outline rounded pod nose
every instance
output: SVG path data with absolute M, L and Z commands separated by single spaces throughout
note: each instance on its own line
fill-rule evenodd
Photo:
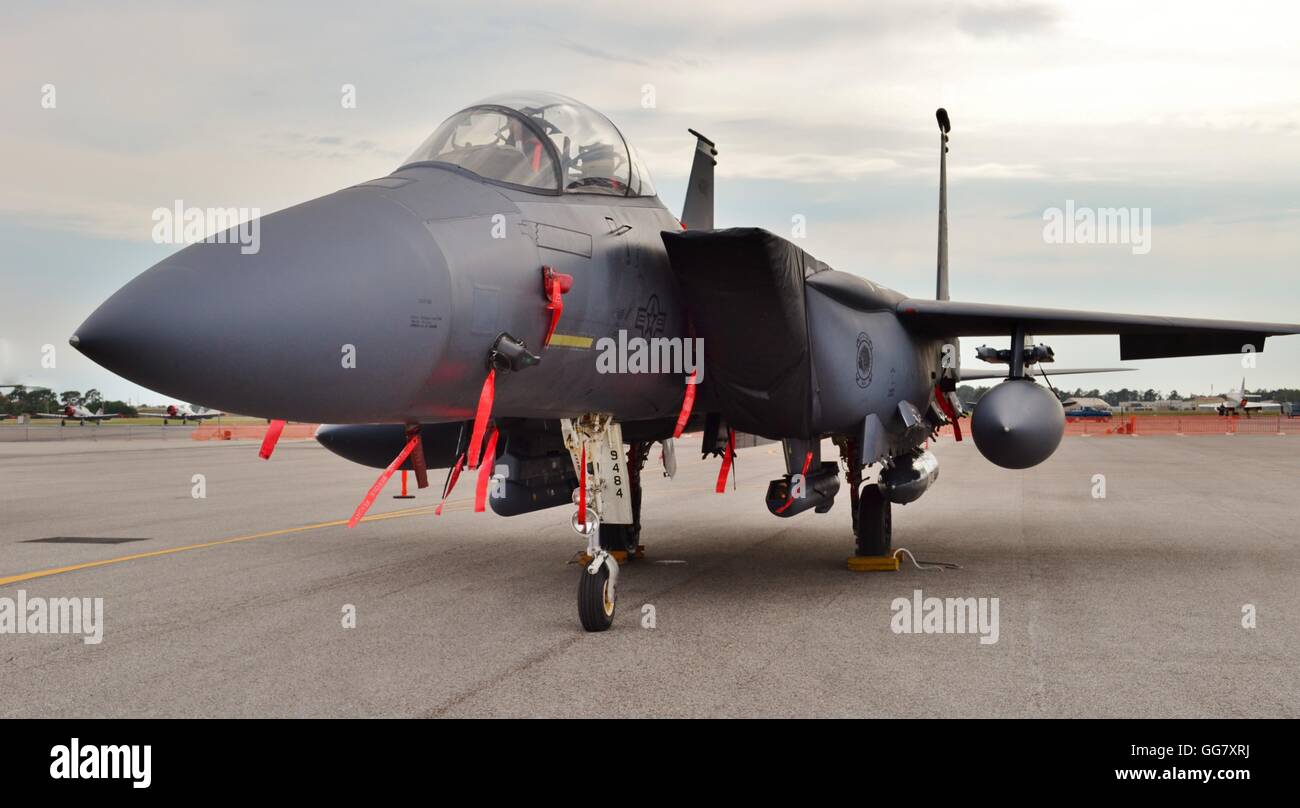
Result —
M 1065 422 L 1064 411 L 1059 401 L 1050 391 L 1028 379 L 1005 380 L 979 399 L 971 419 L 971 431 L 978 450 L 990 461 L 1004 468 L 1021 469 L 1037 465 L 1052 455 L 1062 439 Z
M 323 421 L 390 419 L 420 389 L 446 346 L 451 282 L 447 265 L 427 227 L 405 207 L 363 187 L 344 190 L 258 219 L 241 244 L 232 229 L 227 243 L 203 242 L 189 246 L 135 278 L 98 308 L 77 330 L 70 342 L 90 359 L 148 389 L 217 409 L 263 417 Z

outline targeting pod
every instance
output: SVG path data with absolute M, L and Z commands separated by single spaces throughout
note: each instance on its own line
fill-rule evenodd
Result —
M 818 469 L 810 471 L 803 479 L 802 490 L 796 484 L 795 475 L 786 475 L 770 482 L 765 500 L 768 510 L 776 516 L 787 518 L 814 508 L 819 514 L 829 511 L 839 490 L 839 468 L 836 462 L 823 462 Z
M 903 458 L 896 459 L 893 465 L 881 472 L 879 479 L 879 486 L 883 497 L 890 502 L 897 504 L 906 504 L 919 499 L 938 478 L 938 459 L 931 453 L 926 451 L 909 459 Z

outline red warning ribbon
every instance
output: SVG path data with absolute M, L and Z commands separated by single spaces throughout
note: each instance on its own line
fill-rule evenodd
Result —
M 401 466 L 415 448 L 420 439 L 417 434 L 409 440 L 403 449 L 398 455 L 386 468 L 371 487 L 361 502 L 357 507 L 348 523 L 347 528 L 354 528 L 371 506 L 384 486 L 399 466 Z
M 803 484 L 806 485 L 808 471 L 813 458 L 813 452 L 809 451 L 806 455 L 801 474 L 803 480 Z M 793 486 L 787 500 L 783 505 L 776 509 L 775 513 L 780 514 L 789 508 L 794 502 Z
M 692 370 L 688 378 L 681 408 L 675 427 L 673 437 L 680 438 L 692 412 L 696 393 L 696 384 L 697 370 Z
M 458 458 L 450 473 L 442 499 L 435 511 L 435 515 L 440 516 L 448 498 L 455 486 L 466 460 L 466 456 L 463 452 Z
M 422 489 L 427 488 L 429 484 L 426 464 L 422 442 L 418 442 L 410 457 L 417 484 L 417 488 Z M 405 434 L 408 439 L 419 436 L 420 432 L 419 424 L 406 426 Z M 405 486 L 405 470 L 402 477 Z
M 563 310 L 563 295 L 568 293 L 572 287 L 573 280 L 571 275 L 556 273 L 550 266 L 543 266 L 543 289 L 547 302 L 546 309 L 551 312 L 550 322 L 543 343 L 543 347 L 548 346 L 561 318 Z
M 491 368 L 481 390 L 468 449 L 468 468 L 473 469 L 478 468 L 480 460 L 480 450 L 494 402 L 495 388 L 495 368 Z
M 935 396 L 940 408 L 953 425 L 955 441 L 962 442 L 962 433 L 958 417 L 953 406 L 945 393 L 941 390 L 939 385 L 935 386 Z
M 495 426 L 489 435 L 482 463 L 480 464 L 476 487 L 474 512 L 484 512 L 488 485 L 492 475 L 495 452 L 499 433 Z
M 579 475 L 579 492 L 578 513 L 579 525 L 585 528 L 586 524 L 585 516 L 586 512 L 587 471 L 586 450 L 585 441 L 582 445 Z
M 269 424 L 266 432 L 258 455 L 263 459 L 269 459 L 273 452 L 284 428 L 287 422 L 283 420 L 272 420 Z
M 734 430 L 728 427 L 728 438 L 717 482 L 716 489 L 716 493 L 724 493 L 728 476 L 732 466 L 732 462 L 735 456 L 735 439 Z

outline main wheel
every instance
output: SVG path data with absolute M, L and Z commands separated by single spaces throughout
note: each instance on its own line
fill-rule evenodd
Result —
M 609 587 L 609 569 L 603 563 L 595 574 L 589 573 L 585 568 L 581 569 L 578 596 L 578 610 L 581 623 L 584 629 L 589 632 L 606 631 L 612 624 L 615 612 L 615 602 Z
M 864 486 L 859 499 L 856 551 L 859 556 L 883 556 L 889 554 L 892 542 L 892 526 L 891 503 L 883 497 L 877 484 L 872 483 Z

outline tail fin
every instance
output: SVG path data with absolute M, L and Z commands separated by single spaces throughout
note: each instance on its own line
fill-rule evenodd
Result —
M 714 142 L 692 129 L 687 130 L 697 138 L 696 148 L 684 203 L 681 221 L 684 227 L 691 230 L 705 230 L 714 228 L 714 169 L 717 152 Z
M 947 201 L 946 155 L 948 150 L 948 133 L 951 127 L 947 112 L 941 107 L 935 112 L 941 135 L 940 184 L 939 205 L 937 279 L 936 300 L 949 300 Z

